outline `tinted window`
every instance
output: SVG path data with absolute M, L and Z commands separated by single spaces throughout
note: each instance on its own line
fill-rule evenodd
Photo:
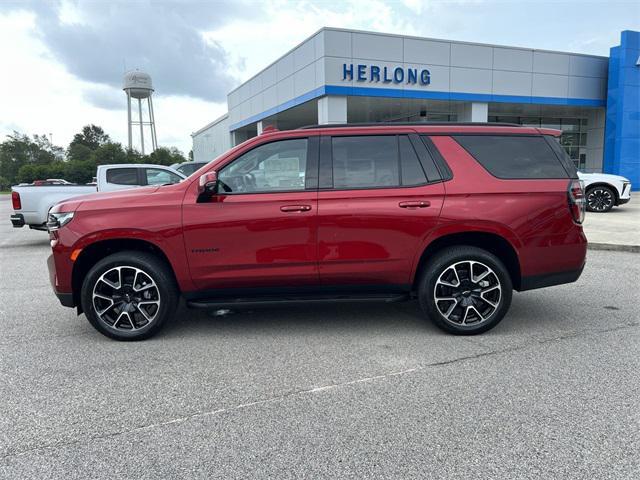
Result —
M 195 163 L 185 164 L 180 166 L 175 170 L 179 170 L 178 171 L 186 176 L 190 176 L 192 174 L 197 170 L 203 166 L 206 165 L 206 161 L 202 163 Z
M 399 136 L 399 147 L 401 163 L 402 186 L 407 186 L 418 185 L 426 183 L 427 179 L 414 149 L 407 136 Z
M 239 157 L 219 173 L 220 193 L 256 193 L 276 191 L 293 191 L 305 189 L 305 178 L 307 158 L 307 138 L 278 141 L 261 145 Z
M 182 179 L 181 177 L 173 173 L 163 169 L 147 168 L 146 173 L 147 185 L 163 185 L 168 184 L 179 183 Z
M 424 146 L 426 147 L 428 156 L 432 159 L 437 166 L 440 178 L 446 181 L 452 179 L 453 175 L 448 165 L 435 145 L 430 137 L 423 135 L 421 138 Z M 430 179 L 433 173 L 429 173 L 429 177 Z
M 112 168 L 107 170 L 106 177 L 107 183 L 122 185 L 139 185 L 137 174 L 138 168 Z
M 569 174 L 570 178 L 578 178 L 577 171 L 576 167 L 573 161 L 569 157 L 564 148 L 562 148 L 560 144 L 559 139 L 551 136 L 545 136 L 549 144 L 563 164 L 565 169 Z
M 332 137 L 333 177 L 334 188 L 390 187 L 399 185 L 399 170 L 397 136 L 359 136 L 357 137 Z
M 549 145 L 543 137 L 509 136 L 499 136 L 485 135 L 481 136 L 467 135 L 453 137 L 465 149 L 494 176 L 507 179 L 523 179 L 568 178 L 567 173 Z

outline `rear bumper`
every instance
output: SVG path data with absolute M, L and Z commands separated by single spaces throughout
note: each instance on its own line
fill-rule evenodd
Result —
M 617 205 L 623 205 L 627 203 L 631 200 L 630 196 L 629 198 L 622 198 L 618 200 Z
M 546 274 L 524 277 L 521 280 L 521 286 L 520 291 L 524 291 L 575 282 L 582 274 L 586 261 L 579 269 L 570 271 L 558 272 Z
M 25 224 L 24 216 L 21 214 L 12 214 L 10 218 L 12 224 L 14 228 L 20 228 L 24 226 Z

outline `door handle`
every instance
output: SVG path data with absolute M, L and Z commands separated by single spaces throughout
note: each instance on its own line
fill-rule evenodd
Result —
M 310 205 L 286 205 L 281 207 L 280 208 L 281 211 L 286 213 L 295 212 L 304 212 L 312 210 Z
M 399 207 L 404 208 L 425 208 L 430 206 L 430 202 L 428 201 L 404 201 L 399 203 Z

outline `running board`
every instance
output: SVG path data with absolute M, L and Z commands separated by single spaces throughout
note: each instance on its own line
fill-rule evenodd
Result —
M 283 295 L 278 297 L 272 296 L 252 297 L 230 298 L 217 298 L 186 301 L 187 306 L 191 308 L 209 309 L 212 308 L 238 308 L 271 306 L 286 305 L 299 303 L 301 304 L 327 302 L 342 302 L 346 303 L 357 302 L 375 302 L 392 303 L 410 300 L 410 294 L 363 294 L 359 295 L 309 295 L 303 296 Z

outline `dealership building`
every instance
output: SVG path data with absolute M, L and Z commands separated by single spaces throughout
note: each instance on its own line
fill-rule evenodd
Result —
M 442 40 L 329 28 L 323 28 L 227 95 L 228 113 L 192 134 L 194 161 L 209 161 L 233 146 L 261 133 L 265 128 L 290 129 L 313 124 L 372 122 L 507 122 L 562 130 L 561 143 L 580 170 L 619 174 L 630 178 L 636 189 L 640 184 L 640 32 L 622 31 L 620 45 L 612 48 L 608 57 L 524 48 Z

